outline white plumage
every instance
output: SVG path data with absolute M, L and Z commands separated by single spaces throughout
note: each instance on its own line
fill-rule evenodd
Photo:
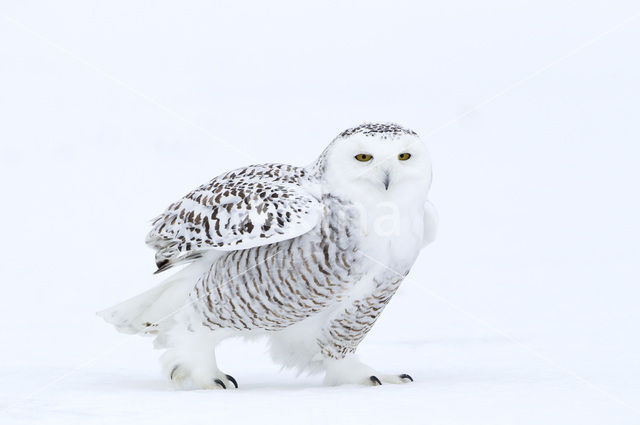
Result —
M 414 263 L 420 249 L 435 238 L 436 213 L 426 199 L 431 180 L 431 165 L 425 146 L 414 132 L 393 124 L 365 124 L 342 132 L 308 168 L 277 164 L 256 165 L 228 172 L 197 188 L 172 205 L 154 221 L 146 242 L 155 249 L 158 273 L 179 264 L 189 264 L 155 288 L 98 314 L 122 332 L 156 335 L 155 347 L 167 349 L 162 358 L 164 374 L 177 385 L 204 388 L 230 388 L 238 385 L 235 379 L 217 368 L 214 346 L 226 337 L 269 335 L 273 359 L 286 366 L 315 371 L 326 371 L 326 384 L 372 384 L 408 382 L 412 380 L 407 374 L 382 375 L 358 361 L 354 353 Z

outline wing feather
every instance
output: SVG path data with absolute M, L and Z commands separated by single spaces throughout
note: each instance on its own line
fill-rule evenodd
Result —
M 152 228 L 146 239 L 147 244 L 156 250 L 156 263 L 161 272 L 178 263 L 198 258 L 201 251 L 213 249 L 227 251 L 245 249 L 278 242 L 296 237 L 309 231 L 317 225 L 321 218 L 322 205 L 314 193 L 316 184 L 304 168 L 278 164 L 264 164 L 238 169 L 219 176 L 199 187 L 171 205 L 153 221 Z

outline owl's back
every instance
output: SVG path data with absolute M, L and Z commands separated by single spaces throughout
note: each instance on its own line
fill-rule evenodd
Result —
M 212 264 L 209 271 L 198 281 L 190 295 L 194 308 L 202 319 L 202 323 L 211 329 L 228 328 L 239 330 L 251 330 L 255 329 L 278 330 L 296 323 L 341 300 L 347 290 L 359 280 L 363 272 L 361 257 L 357 255 L 358 237 L 358 217 L 348 203 L 331 196 L 324 196 L 324 214 L 320 224 L 309 232 L 295 238 L 269 245 L 227 253 Z

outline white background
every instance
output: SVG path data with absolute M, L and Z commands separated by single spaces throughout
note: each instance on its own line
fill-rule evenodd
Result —
M 486 1 L 392 2 L 70 1 L 42 2 L 5 0 L 0 3 L 0 188 L 1 192 L 0 401 L 1 423 L 134 423 L 138 424 L 295 423 L 635 424 L 640 422 L 639 264 L 640 6 L 637 1 Z M 439 239 L 422 253 L 408 279 L 358 351 L 366 362 L 383 371 L 411 373 L 416 382 L 402 386 L 323 388 L 320 376 L 297 376 L 270 363 L 263 343 L 228 342 L 219 351 L 221 368 L 237 377 L 242 391 L 174 391 L 162 379 L 150 340 L 118 334 L 93 313 L 156 284 L 152 252 L 143 243 L 150 219 L 189 190 L 228 169 L 253 163 L 280 162 L 303 165 L 312 161 L 339 131 L 365 121 L 396 121 L 421 133 L 432 152 L 435 176 L 431 198 L 440 212 Z

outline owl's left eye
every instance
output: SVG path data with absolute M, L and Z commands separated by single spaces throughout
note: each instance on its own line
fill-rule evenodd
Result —
M 398 155 L 398 159 L 402 161 L 404 161 L 408 160 L 411 156 L 411 154 L 409 153 L 402 153 Z
M 355 156 L 355 159 L 361 162 L 365 162 L 370 161 L 373 157 L 372 155 L 368 154 L 359 154 Z

